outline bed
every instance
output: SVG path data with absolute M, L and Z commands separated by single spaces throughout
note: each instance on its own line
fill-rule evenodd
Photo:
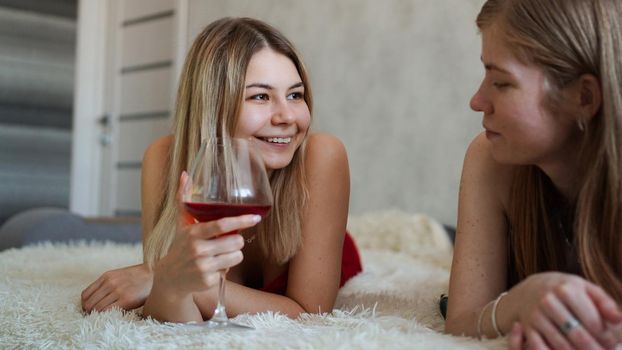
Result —
M 116 310 L 85 315 L 80 308 L 80 293 L 85 286 L 106 270 L 136 263 L 141 260 L 141 247 L 135 243 L 106 242 L 96 241 L 44 242 L 0 251 L 0 343 L 2 348 L 110 348 L 257 349 L 494 349 L 507 347 L 504 339 L 481 341 L 471 338 L 442 335 L 443 321 L 438 308 L 438 297 L 447 291 L 452 245 L 442 226 L 428 216 L 397 211 L 380 211 L 350 218 L 348 226 L 361 251 L 365 271 L 349 281 L 339 292 L 334 312 L 322 314 L 305 314 L 294 320 L 271 312 L 252 315 L 240 315 L 234 320 L 254 326 L 256 330 L 244 331 L 210 330 L 191 325 L 162 323 L 141 317 L 140 309 L 127 312 Z

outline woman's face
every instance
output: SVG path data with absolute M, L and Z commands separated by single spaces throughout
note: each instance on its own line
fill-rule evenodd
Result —
M 470 106 L 474 111 L 483 112 L 483 126 L 489 141 L 494 159 L 501 163 L 514 164 L 533 164 L 543 167 L 556 163 L 563 162 L 575 154 L 578 148 L 579 133 L 575 119 L 568 113 L 561 112 L 553 113 L 545 107 L 545 99 L 547 95 L 547 84 L 543 70 L 537 66 L 523 63 L 516 58 L 506 45 L 502 32 L 494 24 L 482 32 L 482 50 L 481 59 L 485 68 L 485 76 L 479 88 L 470 101 Z
M 291 161 L 296 150 L 303 141 L 310 124 L 310 111 L 304 99 L 304 86 L 295 66 L 289 58 L 268 48 L 264 48 L 253 55 L 248 65 L 244 87 L 244 99 L 237 127 L 234 136 L 241 138 L 252 138 L 257 145 L 268 170 L 279 169 L 288 165 Z

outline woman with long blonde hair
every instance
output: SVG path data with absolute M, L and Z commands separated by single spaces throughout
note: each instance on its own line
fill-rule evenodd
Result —
M 618 342 L 611 328 L 622 321 L 618 305 L 622 299 L 622 123 L 622 2 L 618 0 L 487 0 L 476 20 L 482 36 L 482 60 L 485 70 L 484 79 L 471 101 L 471 109 L 483 113 L 484 132 L 475 138 L 466 153 L 461 182 L 457 236 L 450 282 L 446 327 L 448 333 L 490 338 L 510 334 L 511 348 L 611 348 Z
M 356 247 L 346 231 L 349 196 L 349 172 L 346 152 L 340 141 L 329 134 L 308 134 L 311 119 L 312 97 L 308 77 L 300 56 L 289 41 L 275 29 L 260 21 L 247 18 L 224 18 L 209 25 L 197 38 L 190 49 L 181 75 L 176 104 L 174 134 L 157 140 L 147 150 L 143 161 L 142 182 L 142 215 L 145 263 L 107 272 L 84 291 L 82 296 L 84 310 L 105 310 L 111 307 L 134 308 L 144 304 L 144 314 L 162 320 L 178 322 L 199 321 L 212 316 L 217 297 L 219 270 L 228 269 L 226 309 L 230 316 L 271 310 L 294 317 L 303 312 L 323 312 L 332 310 L 339 287 L 362 269 Z M 214 139 L 221 137 L 250 138 L 260 153 L 268 173 L 274 199 L 272 211 L 263 221 L 253 215 L 226 218 L 204 223 L 186 222 L 178 193 L 187 178 L 186 172 L 203 139 Z M 223 233 L 241 229 L 241 234 L 219 237 Z

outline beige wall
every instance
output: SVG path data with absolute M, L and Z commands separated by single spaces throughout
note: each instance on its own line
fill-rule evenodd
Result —
M 249 0 L 245 1 L 189 0 L 189 41 L 193 40 L 197 33 L 211 21 L 224 16 L 250 16 L 265 20 L 283 31 L 301 51 L 309 68 L 315 96 L 314 130 L 331 132 L 343 140 L 349 152 L 352 184 L 350 213 L 355 214 L 378 209 L 394 208 L 429 214 L 448 224 L 455 224 L 459 180 L 464 152 L 469 142 L 480 129 L 480 117 L 469 109 L 468 101 L 478 84 L 483 71 L 479 62 L 480 42 L 473 20 L 484 0 L 319 0 L 315 1 Z

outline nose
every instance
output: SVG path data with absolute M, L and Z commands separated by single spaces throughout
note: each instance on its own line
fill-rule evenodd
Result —
M 271 120 L 274 125 L 285 124 L 292 124 L 295 120 L 295 116 L 293 110 L 288 105 L 287 100 L 278 99 L 273 105 L 272 116 Z
M 470 108 L 474 111 L 479 112 L 483 112 L 486 114 L 492 113 L 492 105 L 486 96 L 484 92 L 483 83 L 475 93 L 470 100 Z

